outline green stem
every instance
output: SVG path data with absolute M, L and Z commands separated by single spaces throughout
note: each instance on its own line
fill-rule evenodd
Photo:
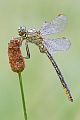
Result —
M 27 115 L 26 110 L 25 101 L 24 94 L 22 81 L 21 72 L 18 73 L 20 86 L 22 99 L 23 107 L 25 120 L 27 120 Z

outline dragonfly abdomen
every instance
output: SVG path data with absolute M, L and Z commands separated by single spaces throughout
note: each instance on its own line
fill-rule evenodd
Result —
M 50 60 L 56 71 L 58 76 L 59 76 L 61 84 L 62 84 L 64 91 L 66 94 L 66 95 L 71 102 L 73 102 L 73 98 L 72 97 L 69 89 L 65 81 L 64 82 L 64 78 L 63 75 L 62 75 L 60 70 L 55 61 L 49 52 L 46 50 L 46 54 Z

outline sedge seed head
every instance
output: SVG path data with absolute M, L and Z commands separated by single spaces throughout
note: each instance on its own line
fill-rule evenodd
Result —
M 10 66 L 13 72 L 18 72 L 16 73 L 21 72 L 24 70 L 25 66 L 24 57 L 23 59 L 22 54 L 20 49 L 21 41 L 20 43 L 20 38 L 12 38 L 12 41 L 11 39 L 9 44 L 8 42 L 8 54 Z

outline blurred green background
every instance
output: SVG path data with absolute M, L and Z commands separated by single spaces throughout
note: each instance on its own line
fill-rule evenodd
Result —
M 9 41 L 11 40 L 12 36 L 17 37 L 18 37 L 17 28 L 21 25 L 25 25 L 28 29 L 31 28 L 39 29 L 44 21 L 51 21 L 60 13 L 65 14 L 68 18 L 68 23 L 65 30 L 63 32 L 53 35 L 49 36 L 50 38 L 63 37 L 63 36 L 68 38 L 71 42 L 71 46 L 69 50 L 65 52 L 59 52 L 53 56 L 62 72 L 67 83 L 70 89 L 74 99 L 74 102 L 72 103 L 69 101 L 64 93 L 62 86 L 56 73 L 52 65 L 45 54 L 41 54 L 36 46 L 32 44 L 29 44 L 30 51 L 31 53 L 31 57 L 29 60 L 25 60 L 26 66 L 26 67 L 22 74 L 26 103 L 28 115 L 28 120 L 80 120 L 80 0 L 74 0 L 76 1 L 70 0 L 17 0 L 0 0 L 0 120 L 24 120 L 23 110 L 22 105 L 20 90 L 18 77 L 17 73 L 13 73 L 10 68 L 8 61 L 7 49 Z M 23 55 L 25 56 L 26 54 L 25 49 L 26 48 L 22 47 Z

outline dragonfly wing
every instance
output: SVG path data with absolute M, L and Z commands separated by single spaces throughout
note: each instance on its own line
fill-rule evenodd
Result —
M 44 38 L 42 42 L 42 43 L 46 49 L 51 53 L 49 54 L 54 54 L 58 51 L 66 51 L 68 48 L 69 50 L 69 48 L 71 44 L 71 43 L 68 39 L 63 37 L 64 38 L 58 38 L 54 39 Z
M 65 15 L 61 14 L 59 14 L 51 23 L 47 22 L 43 23 L 43 27 L 40 29 L 40 33 L 42 36 L 45 35 L 49 34 L 53 34 L 63 31 L 67 22 L 67 17 Z
M 44 27 L 50 24 L 50 23 L 46 21 L 43 23 L 43 27 Z

